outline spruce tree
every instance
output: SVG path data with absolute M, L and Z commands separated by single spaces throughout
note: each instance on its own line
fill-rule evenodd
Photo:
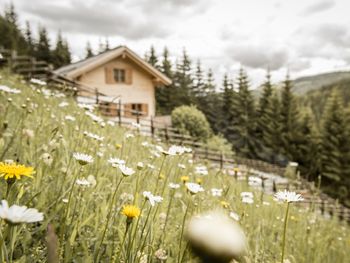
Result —
M 56 68 L 69 64 L 71 61 L 71 57 L 69 49 L 68 44 L 62 37 L 62 35 L 60 31 L 58 33 L 57 39 L 56 46 L 52 54 L 52 62 L 55 68 Z
M 29 21 L 26 21 L 25 38 L 25 39 L 27 43 L 27 54 L 31 56 L 34 56 L 34 51 L 35 47 L 31 29 Z
M 234 106 L 236 105 L 237 95 L 237 94 L 234 89 L 233 84 L 228 78 L 227 74 L 224 75 L 223 84 L 223 91 L 221 94 L 222 98 L 221 113 L 221 117 L 220 130 L 231 143 L 234 139 L 235 128 L 237 124 L 236 122 L 237 120 L 237 112 Z
M 349 193 L 342 193 L 350 188 L 350 157 L 349 159 L 350 145 L 349 136 L 345 113 L 341 102 L 337 94 L 334 92 L 328 100 L 326 108 L 321 132 L 322 144 L 321 169 L 323 185 L 328 192 L 342 199 L 349 195 Z M 339 191 L 341 185 L 345 185 L 345 190 Z
M 257 152 L 260 159 L 266 160 L 270 160 L 273 154 L 272 149 L 272 145 L 268 142 L 267 138 L 268 134 L 271 130 L 271 126 L 273 126 L 273 122 L 275 117 L 272 107 L 272 94 L 273 90 L 272 88 L 270 72 L 268 71 L 266 76 L 266 80 L 263 85 L 263 89 L 262 94 L 260 98 L 257 113 L 257 119 L 256 136 L 259 141 L 259 145 L 260 147 Z
M 171 85 L 167 87 L 165 86 L 161 86 L 156 88 L 156 96 L 157 112 L 164 115 L 166 114 L 170 114 L 173 108 L 172 109 L 171 103 L 172 105 L 171 98 L 171 93 L 173 90 L 173 84 L 171 84 Z M 160 71 L 168 77 L 168 78 L 173 79 L 172 63 L 171 62 L 169 58 L 169 52 L 166 46 L 163 51 L 163 55 L 160 68 Z
M 238 80 L 238 90 L 237 103 L 234 104 L 234 108 L 237 113 L 237 125 L 235 128 L 235 133 L 234 146 L 237 152 L 243 156 L 252 158 L 256 157 L 257 143 L 255 136 L 255 129 L 256 124 L 255 121 L 256 115 L 255 110 L 254 99 L 249 89 L 249 85 L 248 78 L 244 70 L 241 68 L 239 73 Z
M 196 69 L 195 69 L 193 85 L 191 91 L 191 96 L 196 104 L 200 104 L 200 97 L 201 99 L 204 95 L 205 97 L 205 85 L 203 75 L 203 71 L 201 65 L 201 61 L 199 60 L 197 60 Z
M 53 62 L 52 61 L 52 55 L 50 49 L 50 47 L 49 38 L 45 27 L 40 27 L 39 30 L 39 39 L 37 43 L 36 44 L 35 53 L 35 57 L 39 60 L 45 61 L 49 63 Z
M 297 153 L 298 149 L 297 149 L 299 145 L 297 141 L 299 136 L 301 136 L 299 131 L 299 114 L 297 105 L 294 96 L 292 92 L 292 83 L 289 77 L 288 73 L 286 79 L 284 83 L 281 95 L 281 135 L 282 139 L 283 151 L 286 156 L 289 160 L 294 160 L 298 158 Z
M 153 45 L 150 47 L 150 51 L 148 56 L 147 57 L 147 62 L 153 66 L 157 68 L 158 68 L 158 59 L 156 53 L 156 52 Z

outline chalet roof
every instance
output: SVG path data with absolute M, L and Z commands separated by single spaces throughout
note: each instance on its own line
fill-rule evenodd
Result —
M 155 78 L 156 81 L 165 85 L 169 85 L 173 82 L 170 79 L 154 67 L 145 61 L 139 56 L 129 48 L 125 46 L 119 46 L 115 48 L 94 56 L 62 67 L 55 70 L 54 73 L 58 75 L 61 75 L 69 79 L 73 79 L 88 71 L 89 71 L 112 60 L 124 54 L 127 57 Z

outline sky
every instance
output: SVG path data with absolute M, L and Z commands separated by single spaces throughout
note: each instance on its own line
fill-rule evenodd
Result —
M 247 70 L 252 86 L 257 86 L 264 80 L 267 67 L 271 72 L 273 82 L 284 80 L 288 69 L 292 78 L 333 71 L 350 70 L 350 0 L 344 0 L 79 0 L 12 0 L 18 13 L 22 26 L 27 19 L 35 30 L 42 24 L 48 29 L 53 45 L 59 29 L 68 41 L 75 61 L 84 58 L 87 40 L 96 51 L 100 42 L 108 38 L 111 47 L 125 45 L 132 49 L 142 57 L 152 44 L 160 55 L 165 45 L 170 51 L 173 60 L 180 56 L 185 47 L 194 64 L 199 58 L 205 70 L 213 69 L 217 83 L 222 81 L 223 74 L 227 73 L 232 79 L 236 78 L 238 70 L 242 66 Z M 0 0 L 0 10 L 11 2 L 8 0 Z

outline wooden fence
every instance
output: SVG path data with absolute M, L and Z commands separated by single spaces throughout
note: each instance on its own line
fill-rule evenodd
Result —
M 100 92 L 95 88 L 67 79 L 63 76 L 54 74 L 52 66 L 43 61 L 38 61 L 34 58 L 29 56 L 19 56 L 16 52 L 0 48 L 0 66 L 6 65 L 14 72 L 21 75 L 27 80 L 34 78 L 45 81 L 50 88 L 62 91 L 77 98 L 90 98 L 89 104 L 97 108 L 100 113 L 107 117 L 113 118 L 118 125 L 123 126 L 130 126 L 134 122 L 140 124 L 140 132 L 153 138 L 159 138 L 168 144 L 177 144 L 193 148 L 193 157 L 208 160 L 218 164 L 221 169 L 232 169 L 233 166 L 245 166 L 262 172 L 284 176 L 285 174 L 285 167 L 271 164 L 266 162 L 239 157 L 231 153 L 223 152 L 209 148 L 206 144 L 199 141 L 188 135 L 182 134 L 179 130 L 167 125 L 152 118 L 145 118 L 143 112 L 123 109 L 122 102 L 119 98 L 112 98 Z M 307 198 L 300 204 L 312 207 L 317 207 L 322 214 L 328 213 L 337 217 L 350 223 L 350 210 L 327 196 L 323 195 L 322 197 L 315 198 L 313 197 Z M 285 184 L 277 183 L 273 180 L 273 189 L 275 193 L 279 188 L 288 189 L 291 187 L 303 192 L 310 193 L 313 184 L 304 180 L 300 184 L 300 181 L 293 180 Z M 115 100 L 117 114 L 111 115 L 108 108 L 103 102 L 110 102 Z M 262 186 L 263 191 L 265 187 L 265 178 L 261 178 Z M 123 118 L 126 114 L 130 118 Z M 79 95 L 84 93 L 84 97 Z

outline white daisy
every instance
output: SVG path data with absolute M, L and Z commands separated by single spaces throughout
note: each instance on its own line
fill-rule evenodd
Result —
M 74 121 L 76 120 L 76 118 L 70 115 L 66 115 L 68 116 L 65 116 L 65 120 Z
M 90 186 L 91 184 L 89 181 L 84 178 L 82 179 L 78 179 L 76 180 L 76 184 L 80 185 L 81 186 Z
M 92 156 L 82 153 L 79 153 L 77 152 L 73 154 L 73 156 L 81 165 L 85 165 L 89 163 L 92 163 L 94 160 Z
M 130 176 L 134 174 L 136 172 L 131 168 L 127 167 L 123 164 L 118 166 L 120 167 L 119 168 L 123 175 L 126 176 Z
M 108 162 L 113 165 L 113 164 L 120 165 L 125 165 L 126 162 L 124 162 L 126 161 L 118 158 L 114 158 L 112 157 L 108 159 Z
M 222 193 L 223 189 L 212 188 L 211 191 L 212 196 L 214 196 L 221 197 L 222 195 Z
M 62 108 L 67 106 L 70 104 L 64 101 L 62 102 L 58 105 L 58 106 Z
M 12 205 L 11 207 L 8 206 L 8 202 L 6 200 L 2 200 L 2 202 L 0 206 L 0 218 L 4 219 L 7 222 L 11 224 L 29 223 L 38 222 L 43 220 L 43 213 L 38 212 L 38 210 L 33 208 L 28 208 L 25 206 Z
M 195 173 L 201 175 L 208 175 L 208 171 L 206 166 L 200 165 L 199 165 L 195 167 Z
M 294 192 L 290 192 L 286 190 L 282 191 L 280 191 L 275 194 L 275 198 L 280 201 L 288 202 L 288 203 L 292 202 L 296 202 L 303 201 L 304 199 L 301 195 Z
M 9 93 L 17 94 L 21 93 L 21 91 L 17 89 L 13 89 L 3 85 L 0 85 L 0 91 L 3 91 Z
M 254 202 L 253 198 L 247 197 L 242 197 L 242 200 L 240 200 L 244 203 L 249 204 L 253 204 Z
M 137 164 L 137 168 L 140 170 L 141 170 L 145 167 L 144 166 L 143 162 L 138 162 Z
M 197 194 L 198 192 L 202 192 L 204 191 L 203 187 L 198 184 L 194 183 L 187 183 L 185 184 L 188 190 L 191 194 Z
M 169 187 L 173 189 L 177 189 L 180 188 L 180 184 L 173 183 L 169 183 Z
M 143 195 L 150 203 L 152 207 L 153 206 L 157 203 L 159 203 L 164 199 L 160 196 L 154 196 L 151 192 L 147 191 L 145 191 L 144 190 Z

